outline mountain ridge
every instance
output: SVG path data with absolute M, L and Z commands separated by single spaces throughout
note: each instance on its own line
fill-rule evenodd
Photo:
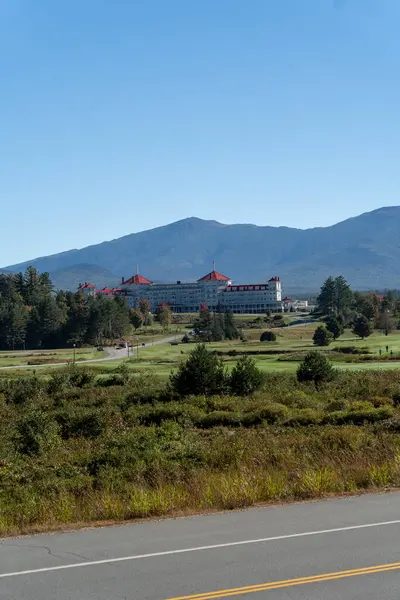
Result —
M 213 259 L 217 261 L 217 268 L 237 281 L 263 281 L 273 274 L 279 274 L 283 282 L 285 291 L 316 291 L 328 275 L 343 274 L 354 288 L 362 289 L 400 287 L 400 206 L 385 206 L 325 227 L 302 229 L 283 226 L 275 227 L 250 224 L 224 224 L 217 221 L 190 217 L 172 223 L 78 249 L 74 249 L 4 267 L 9 271 L 20 271 L 31 265 L 56 276 L 57 286 L 72 289 L 81 281 L 90 278 L 99 286 L 120 281 L 122 276 L 128 277 L 134 273 L 138 262 L 144 275 L 155 281 L 196 280 L 211 269 Z

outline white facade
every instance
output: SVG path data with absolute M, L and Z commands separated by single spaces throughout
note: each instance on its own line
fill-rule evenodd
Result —
M 264 283 L 248 285 L 233 285 L 229 279 L 214 270 L 203 278 L 194 283 L 153 283 L 137 274 L 127 281 L 123 280 L 116 294 L 126 297 L 130 306 L 135 308 L 139 306 L 141 299 L 149 300 L 151 312 L 156 312 L 161 303 L 166 303 L 171 307 L 172 311 L 177 313 L 192 312 L 198 312 L 201 304 L 205 303 L 211 312 L 219 308 L 223 310 L 228 309 L 235 313 L 261 314 L 268 310 L 279 312 L 283 312 L 283 303 L 281 297 L 281 282 L 277 276 Z

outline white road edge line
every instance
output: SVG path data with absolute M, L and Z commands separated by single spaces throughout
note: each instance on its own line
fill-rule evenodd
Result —
M 112 558 L 76 563 L 40 568 L 8 573 L 0 573 L 0 578 L 6 578 L 70 569 L 131 561 L 142 559 L 174 555 L 209 550 L 276 541 L 297 538 L 326 534 L 348 531 L 386 526 L 400 524 L 400 519 L 397 520 L 359 525 L 307 532 L 283 535 L 271 537 L 247 540 L 195 547 L 135 555 L 116 558 Z

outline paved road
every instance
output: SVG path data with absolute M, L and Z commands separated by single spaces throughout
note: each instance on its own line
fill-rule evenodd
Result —
M 129 348 L 129 354 L 127 348 L 123 348 L 117 349 L 113 347 L 104 348 L 104 357 L 96 359 L 80 360 L 75 363 L 79 365 L 81 364 L 96 363 L 121 359 L 137 355 L 137 348 L 133 347 Z M 63 363 L 51 363 L 35 365 L 17 365 L 0 367 L 0 370 L 5 369 L 27 369 L 56 366 L 57 367 L 63 366 L 71 364 L 71 361 Z M 178 337 L 175 335 L 139 346 L 139 356 L 140 354 L 140 348 L 145 347 L 149 347 L 172 342 Z
M 140 600 L 190 599 L 197 594 L 196 600 L 231 597 L 248 599 L 295 600 L 398 600 L 400 593 L 400 492 L 295 505 L 161 521 L 59 534 L 1 540 L 0 546 L 0 600 L 109 600 L 113 599 Z

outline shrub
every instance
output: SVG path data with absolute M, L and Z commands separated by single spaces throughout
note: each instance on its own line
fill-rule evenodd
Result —
M 57 423 L 47 414 L 40 410 L 33 410 L 22 418 L 16 425 L 16 430 L 15 441 L 18 451 L 29 456 L 37 456 L 52 451 L 59 446 L 61 440 L 59 434 L 59 428 Z
M 327 330 L 325 326 L 321 325 L 319 326 L 318 326 L 314 333 L 313 337 L 313 341 L 314 345 L 319 346 L 328 346 L 332 341 L 333 337 L 331 333 Z
M 313 382 L 317 385 L 328 381 L 332 379 L 334 375 L 334 371 L 330 363 L 324 355 L 319 352 L 313 351 L 308 353 L 300 364 L 297 370 L 297 380 L 300 382 Z
M 285 421 L 289 414 L 289 410 L 281 404 L 273 403 L 258 410 L 255 410 L 245 414 L 243 418 L 243 423 L 245 426 L 258 425 L 263 423 L 274 424 Z
M 334 348 L 334 351 L 337 352 L 347 354 L 357 354 L 355 355 L 364 354 L 369 354 L 369 351 L 367 347 L 360 348 L 353 346 L 339 346 Z
M 106 416 L 104 410 L 97 410 L 82 408 L 76 408 L 72 409 L 67 409 L 62 412 L 59 412 L 56 416 L 56 420 L 60 428 L 63 439 L 67 439 L 75 437 L 95 438 L 101 435 L 105 429 L 106 423 Z
M 126 384 L 126 380 L 124 376 L 118 373 L 116 373 L 105 377 L 99 378 L 97 381 L 96 385 L 100 387 L 122 386 Z
M 260 338 L 260 342 L 275 342 L 277 338 L 275 333 L 271 331 L 265 331 L 261 334 Z
M 13 404 L 20 405 L 37 399 L 43 392 L 43 382 L 35 376 L 32 377 L 22 378 L 14 380 L 8 381 L 4 391 L 6 402 Z
M 202 428 L 210 428 L 219 426 L 232 427 L 236 427 L 241 425 L 241 418 L 239 414 L 234 412 L 226 411 L 214 411 L 201 417 L 197 425 Z
M 52 374 L 47 384 L 47 394 L 52 395 L 64 392 L 71 387 L 71 383 L 69 374 L 65 371 L 59 371 L 61 372 L 56 372 Z
M 264 381 L 264 374 L 256 365 L 255 361 L 251 358 L 247 356 L 241 356 L 239 359 L 233 369 L 229 381 L 230 390 L 233 394 L 241 396 L 247 396 L 252 394 L 261 387 Z
M 72 386 L 80 388 L 89 387 L 93 383 L 94 379 L 94 374 L 89 370 L 85 367 L 73 365 L 70 369 L 69 377 Z
M 191 351 L 187 360 L 181 364 L 177 372 L 170 375 L 170 386 L 173 391 L 180 396 L 195 395 L 209 395 L 218 394 L 224 390 L 226 386 L 227 380 L 226 374 L 222 362 L 218 357 L 207 351 L 205 344 L 199 344 Z
M 325 416 L 323 423 L 339 425 L 349 424 L 358 425 L 362 425 L 365 423 L 373 423 L 390 419 L 393 415 L 393 409 L 389 406 L 377 408 L 369 407 L 361 408 L 354 410 L 333 412 Z

